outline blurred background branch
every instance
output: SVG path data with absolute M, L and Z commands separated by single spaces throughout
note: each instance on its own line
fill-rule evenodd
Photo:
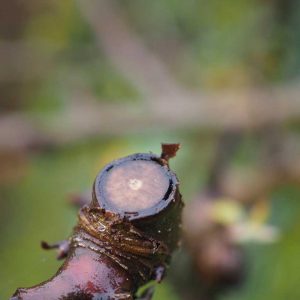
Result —
M 40 239 L 57 240 L 68 234 L 75 219 L 75 214 L 64 202 L 65 194 L 77 194 L 87 190 L 96 173 L 106 162 L 133 152 L 159 151 L 160 142 L 181 142 L 182 150 L 173 164 L 181 182 L 181 188 L 187 204 L 185 226 L 192 229 L 185 236 L 186 253 L 179 252 L 170 280 L 176 282 L 176 275 L 186 275 L 174 284 L 164 283 L 155 290 L 154 299 L 179 299 L 180 295 L 194 300 L 200 288 L 203 299 L 234 300 L 298 299 L 299 216 L 300 140 L 299 136 L 300 104 L 300 4 L 293 0 L 227 0 L 167 1 L 105 0 L 26 1 L 12 0 L 3 4 L 0 13 L 0 201 L 1 266 L 0 279 L 5 288 L 0 297 L 5 299 L 19 284 L 39 282 L 58 269 L 54 261 L 38 249 Z M 234 284 L 231 289 L 224 288 L 223 282 L 229 280 L 245 283 L 240 289 Z M 187 267 L 191 261 L 198 268 L 192 270 Z M 184 286 L 183 293 L 175 289 Z M 43 217 L 42 211 L 47 211 L 47 218 Z
M 99 104 L 88 91 L 76 91 L 72 97 L 73 101 L 66 106 L 63 112 L 48 118 L 48 124 L 43 126 L 43 122 L 37 117 L 31 117 L 24 113 L 10 114 L 0 117 L 0 147 L 28 146 L 42 143 L 46 140 L 47 144 L 58 145 L 88 137 L 107 134 L 120 135 L 129 132 L 133 133 L 143 130 L 158 130 L 162 127 L 174 131 L 183 129 L 204 130 L 216 130 L 227 129 L 254 130 L 273 124 L 285 122 L 297 122 L 300 114 L 300 106 L 298 86 L 291 84 L 290 86 L 261 89 L 252 89 L 248 91 L 227 91 L 204 94 L 199 98 L 188 97 L 181 98 L 173 97 L 171 102 L 163 101 L 164 97 L 156 96 L 156 100 L 147 103 L 119 104 L 103 103 Z
M 11 147 L 15 145 L 27 147 L 47 141 L 47 144 L 57 145 L 91 136 L 111 134 L 121 135 L 127 132 L 133 132 L 150 129 L 157 130 L 161 127 L 172 130 L 191 129 L 196 130 L 211 129 L 215 130 L 230 129 L 255 129 L 278 123 L 298 121 L 300 113 L 300 89 L 297 81 L 274 86 L 253 86 L 240 89 L 228 89 L 220 91 L 205 91 L 189 90 L 172 77 L 163 61 L 146 47 L 142 39 L 135 34 L 115 1 L 78 1 L 79 7 L 90 25 L 96 38 L 97 44 L 115 66 L 133 85 L 143 96 L 143 101 L 131 104 L 125 103 L 99 103 L 90 90 L 80 88 L 73 90 L 71 96 L 72 100 L 66 106 L 62 112 L 47 119 L 46 127 L 41 121 L 39 117 L 33 118 L 25 113 L 0 116 L 0 139 L 2 147 Z M 2 64 L 2 80 L 13 80 L 15 75 L 24 80 L 41 76 L 51 65 L 45 65 L 51 56 L 41 58 L 41 52 L 25 44 L 13 42 L 0 44 Z M 7 137 L 8 127 L 11 134 Z

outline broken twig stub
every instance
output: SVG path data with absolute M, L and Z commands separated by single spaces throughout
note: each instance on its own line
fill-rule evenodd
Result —
M 164 144 L 161 157 L 151 154 L 135 154 L 109 163 L 97 176 L 94 184 L 91 203 L 81 208 L 78 216 L 79 220 L 69 241 L 69 249 L 66 260 L 55 276 L 42 284 L 26 289 L 18 289 L 12 299 L 32 300 L 43 299 L 51 300 L 60 299 L 135 299 L 136 290 L 142 285 L 153 279 L 161 281 L 170 260 L 172 252 L 178 247 L 181 223 L 181 211 L 183 206 L 176 176 L 169 168 L 168 160 L 175 155 L 179 147 L 178 143 L 172 146 Z M 61 244 L 51 245 L 43 243 L 44 248 L 61 248 Z M 64 250 L 68 248 L 64 245 Z

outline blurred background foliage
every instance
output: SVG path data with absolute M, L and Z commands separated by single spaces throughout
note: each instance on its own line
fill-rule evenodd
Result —
M 17 287 L 33 285 L 50 277 L 61 263 L 55 260 L 54 254 L 42 251 L 39 247 L 40 240 L 57 241 L 69 235 L 76 221 L 76 210 L 66 201 L 70 195 L 89 190 L 98 171 L 110 160 L 136 152 L 160 152 L 160 142 L 181 142 L 182 148 L 171 164 L 181 181 L 181 189 L 186 203 L 203 189 L 207 183 L 219 136 L 224 130 L 231 129 L 242 131 L 242 140 L 230 161 L 230 168 L 238 172 L 238 179 L 253 173 L 255 182 L 257 173 L 271 166 L 270 175 L 278 170 L 271 168 L 278 163 L 276 152 L 280 152 L 280 163 L 296 157 L 291 164 L 299 168 L 299 129 L 300 89 L 298 84 L 300 69 L 300 2 L 293 0 L 242 0 L 144 1 L 134 0 L 112 1 L 65 1 L 12 0 L 2 1 L 0 12 L 0 225 L 0 299 L 7 299 Z M 286 168 L 274 185 L 261 195 L 242 204 L 248 209 L 262 197 L 270 200 L 267 222 L 280 230 L 280 238 L 271 243 L 244 242 L 247 260 L 247 275 L 243 285 L 222 293 L 218 299 L 227 300 L 299 299 L 300 254 L 300 206 L 299 171 L 289 180 Z M 156 288 L 154 299 L 181 299 L 168 279 Z M 268 101 L 256 93 L 262 89 L 270 92 Z M 198 91 L 200 96 L 196 104 L 188 99 Z M 227 105 L 222 102 L 222 94 L 232 96 Z M 279 150 L 272 144 L 274 133 L 279 143 Z M 200 111 L 193 109 L 208 106 L 208 110 Z M 218 111 L 216 115 L 212 113 L 215 104 Z M 273 106 L 273 97 L 280 99 Z M 177 88 L 174 81 L 185 88 Z M 239 179 L 231 184 L 239 186 Z

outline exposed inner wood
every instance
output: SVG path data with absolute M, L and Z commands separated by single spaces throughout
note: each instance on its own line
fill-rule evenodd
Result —
M 162 200 L 167 192 L 169 185 L 169 180 L 168 175 L 164 168 L 155 161 L 137 160 L 133 160 L 131 161 L 126 161 L 110 169 L 107 174 L 103 179 L 102 185 L 106 202 L 121 210 L 128 212 L 137 212 L 154 206 Z

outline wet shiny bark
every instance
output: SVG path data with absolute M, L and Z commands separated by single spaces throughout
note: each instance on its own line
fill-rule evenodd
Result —
M 160 157 L 150 154 L 135 154 L 113 162 L 107 165 L 97 177 L 94 184 L 92 202 L 81 208 L 78 217 L 78 223 L 69 241 L 70 248 L 66 260 L 54 277 L 43 283 L 27 289 L 18 289 L 11 300 L 34 300 L 115 299 L 135 299 L 137 289 L 144 284 L 151 280 L 161 281 L 171 258 L 172 251 L 177 248 L 179 240 L 181 224 L 181 213 L 183 205 L 178 187 L 178 181 L 175 174 L 169 169 L 168 160 L 175 155 L 180 145 L 163 145 L 163 152 Z M 145 199 L 151 199 L 152 195 L 158 195 L 157 191 L 152 191 L 152 179 L 155 187 L 163 191 L 160 201 L 149 201 L 149 207 L 143 202 L 143 209 L 135 211 L 123 209 L 124 205 L 118 206 L 118 202 L 112 202 L 104 192 L 107 182 L 105 178 L 110 174 L 117 174 L 115 181 L 121 194 L 115 191 L 111 194 L 122 199 L 125 187 L 125 195 L 129 195 L 138 200 L 145 195 Z M 135 207 L 139 204 L 135 202 L 127 204 L 129 208 Z M 139 168 L 134 172 L 129 172 L 132 164 L 133 168 Z M 50 245 L 43 243 L 44 248 L 51 249 Z M 114 188 L 114 184 L 110 182 L 110 190 Z M 129 187 L 122 183 L 120 188 L 120 182 L 128 183 Z M 63 252 L 66 248 L 65 243 L 63 243 Z M 133 201 L 127 197 L 124 201 Z M 165 187 L 162 183 L 169 182 Z M 167 180 L 161 180 L 164 175 Z M 127 188 L 133 189 L 127 193 Z M 138 189 L 144 186 L 144 190 Z M 126 168 L 122 169 L 125 164 Z

